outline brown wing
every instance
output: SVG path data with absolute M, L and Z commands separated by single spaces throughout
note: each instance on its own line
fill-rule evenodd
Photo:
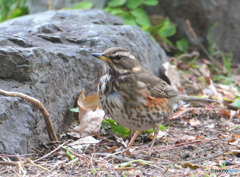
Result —
M 179 91 L 178 93 L 175 89 L 174 90 L 171 86 L 161 79 L 152 74 L 145 70 L 144 71 L 144 72 L 140 74 L 136 74 L 136 76 L 138 79 L 140 81 L 144 83 L 149 92 L 152 97 L 159 97 L 168 98 L 173 97 L 179 95 Z

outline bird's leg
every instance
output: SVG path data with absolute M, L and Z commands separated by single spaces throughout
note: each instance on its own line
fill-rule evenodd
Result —
M 153 129 L 154 131 L 154 137 L 151 144 L 149 154 L 151 156 L 153 148 L 153 146 L 154 144 L 159 131 L 158 125 L 157 127 L 156 125 Z
M 129 150 L 131 147 L 134 141 L 140 132 L 141 131 L 137 130 L 132 138 L 129 143 L 125 151 L 125 153 L 130 154 Z

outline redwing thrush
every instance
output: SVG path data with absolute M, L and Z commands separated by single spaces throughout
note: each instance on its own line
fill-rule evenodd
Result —
M 100 102 L 105 112 L 119 124 L 131 130 L 137 130 L 137 131 L 127 147 L 128 150 L 140 131 L 148 130 L 152 128 L 154 129 L 154 137 L 150 149 L 150 155 L 157 135 L 159 131 L 159 124 L 169 117 L 175 109 L 189 102 L 213 102 L 213 100 L 193 97 L 182 95 L 161 79 L 155 76 L 141 66 L 135 56 L 125 49 L 116 47 L 105 50 L 102 54 L 96 53 L 92 54 L 93 56 L 102 60 L 106 65 L 106 70 L 104 74 L 101 78 L 98 86 L 98 90 Z

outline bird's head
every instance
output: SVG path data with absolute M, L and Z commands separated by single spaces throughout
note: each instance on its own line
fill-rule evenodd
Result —
M 118 47 L 114 47 L 106 50 L 102 53 L 93 53 L 92 56 L 96 57 L 107 63 L 110 68 L 109 69 L 113 72 L 117 74 L 127 74 L 136 73 L 140 71 L 141 70 L 141 66 L 135 56 L 132 54 L 127 50 L 123 48 Z

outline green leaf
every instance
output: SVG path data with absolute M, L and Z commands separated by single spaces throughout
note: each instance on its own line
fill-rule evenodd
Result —
M 23 15 L 28 14 L 28 9 L 26 8 L 16 8 L 16 10 L 15 8 L 9 18 L 10 19 L 12 19 Z
M 154 6 L 158 4 L 159 3 L 158 0 L 145 0 L 144 3 L 145 5 Z
M 139 8 L 132 10 L 130 13 L 135 17 L 137 24 L 141 26 L 142 27 L 148 27 L 150 26 L 150 22 L 148 16 L 143 8 Z
M 177 41 L 176 44 L 177 47 L 179 51 L 186 53 L 187 53 L 188 45 L 188 41 L 185 39 L 181 39 Z
M 68 109 L 71 111 L 74 112 L 79 112 L 79 108 L 77 107 L 75 108 Z
M 235 106 L 239 108 L 240 108 L 240 99 L 238 99 L 232 104 Z
M 116 8 L 105 8 L 104 10 L 112 14 L 117 16 L 121 16 L 127 13 L 128 12 L 125 12 L 122 8 L 118 7 Z
M 161 124 L 159 126 L 159 130 L 163 131 L 164 130 L 168 129 L 170 127 L 168 126 L 166 127 Z M 153 129 L 148 130 L 144 131 L 144 133 L 153 133 Z
M 176 33 L 176 25 L 172 24 L 171 23 L 169 19 L 170 18 L 164 18 L 166 19 L 162 22 L 163 26 L 158 30 L 158 33 L 163 39 L 167 39 L 165 38 L 172 36 Z
M 89 9 L 93 7 L 93 3 L 88 1 L 84 1 L 80 2 L 74 5 L 72 9 Z
M 122 135 L 124 137 L 126 137 L 130 135 L 131 131 L 128 129 L 127 129 L 119 124 L 118 124 L 112 119 L 105 119 L 107 120 L 103 120 L 103 123 L 110 125 L 110 126 L 114 133 Z
M 227 73 L 227 77 L 229 77 L 231 68 L 233 53 L 233 51 L 229 52 L 229 53 L 227 56 L 223 51 L 221 54 L 224 64 L 224 66 L 227 72 L 226 75 Z
M 129 13 L 127 13 L 122 16 L 124 23 L 124 24 L 129 25 L 137 25 L 137 23 L 135 17 Z
M 234 82 L 234 80 L 228 77 L 222 75 L 218 75 L 214 77 L 213 78 L 214 83 L 215 81 L 219 81 L 223 84 L 228 85 L 232 85 Z
M 159 126 L 159 130 L 161 130 L 161 131 L 165 130 L 169 128 L 169 126 L 166 127 L 161 124 Z
M 142 5 L 144 1 L 142 0 L 128 0 L 126 5 L 128 5 L 126 6 L 130 9 L 135 9 L 141 5 Z
M 67 152 L 67 154 L 70 158 L 71 160 L 75 160 L 74 159 L 67 147 L 68 146 L 64 146 Z
M 111 0 L 108 2 L 108 6 L 111 7 L 117 7 L 121 6 L 125 4 L 126 0 Z
M 198 57 L 196 55 L 188 64 L 188 66 L 193 65 L 195 61 L 196 61 Z

